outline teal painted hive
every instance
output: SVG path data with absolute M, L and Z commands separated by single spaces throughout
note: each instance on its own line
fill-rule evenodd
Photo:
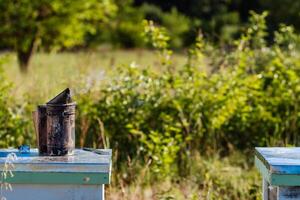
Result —
M 39 156 L 37 149 L 30 150 L 30 153 L 21 154 L 15 149 L 2 149 L 0 152 L 0 168 L 3 169 L 6 157 L 9 153 L 15 153 L 18 157 L 16 161 L 13 162 L 14 167 L 13 172 L 13 177 L 8 176 L 5 182 L 11 183 L 13 191 L 5 191 L 4 195 L 8 200 L 21 199 L 23 196 L 30 195 L 30 200 L 41 199 L 45 200 L 50 199 L 54 199 L 58 200 L 63 199 L 70 199 L 79 200 L 83 199 L 88 200 L 104 200 L 104 185 L 110 183 L 111 163 L 111 150 L 104 150 L 100 149 L 92 151 L 87 151 L 80 149 L 76 149 L 73 156 Z
M 283 148 L 285 147 L 269 147 L 271 148 L 263 147 L 256 147 L 255 150 L 255 164 L 263 178 L 263 200 L 269 200 L 273 199 L 277 200 L 296 199 L 300 199 L 300 147 Z

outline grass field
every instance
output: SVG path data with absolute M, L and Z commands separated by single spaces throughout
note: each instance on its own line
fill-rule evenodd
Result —
M 112 76 L 118 76 L 114 72 L 116 67 L 119 67 L 133 63 L 139 67 L 143 68 L 147 68 L 155 66 L 156 70 L 160 70 L 159 64 L 155 57 L 156 57 L 156 53 L 148 50 L 102 50 L 97 51 L 69 53 L 68 52 L 55 54 L 37 53 L 32 58 L 29 69 L 28 74 L 21 74 L 18 68 L 16 57 L 14 54 L 9 54 L 9 62 L 5 68 L 5 72 L 9 80 L 13 82 L 15 87 L 14 92 L 16 97 L 19 99 L 24 95 L 36 95 L 32 98 L 44 101 L 66 87 L 69 87 L 75 90 L 78 90 L 83 82 L 100 81 L 107 81 Z M 173 64 L 176 66 L 181 66 L 186 60 L 184 55 L 178 54 L 173 55 Z
M 259 175 L 254 166 L 248 165 L 244 156 L 237 153 L 225 158 L 221 158 L 217 156 L 208 158 L 206 157 L 196 156 L 195 158 L 191 158 L 192 162 L 190 166 L 193 172 L 190 176 L 173 181 L 167 180 L 153 184 L 145 184 L 143 180 L 145 178 L 144 174 L 140 174 L 138 179 L 132 184 L 128 185 L 122 182 L 121 174 L 119 174 L 119 179 L 113 181 L 111 185 L 107 187 L 107 198 L 110 200 L 117 200 L 121 199 L 130 200 L 234 200 L 261 200 L 261 180 Z

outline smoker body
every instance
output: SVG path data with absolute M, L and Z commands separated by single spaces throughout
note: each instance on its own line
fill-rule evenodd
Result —
M 47 149 L 48 155 L 53 156 L 57 156 L 72 155 L 75 148 L 75 111 L 76 103 L 72 103 L 68 104 L 47 104 L 46 108 L 47 112 Z
M 13 191 L 5 190 L 2 191 L 3 196 L 10 200 L 28 199 L 35 200 L 43 199 L 44 200 L 64 200 L 68 199 L 77 200 L 104 200 L 104 185 L 110 183 L 111 163 L 111 150 L 106 150 L 98 149 L 97 153 L 78 149 L 74 149 L 74 155 L 70 156 L 39 156 L 37 149 L 33 149 L 29 154 L 21 154 L 16 150 L 0 150 L 0 167 L 3 169 L 6 157 L 7 154 L 13 152 L 17 154 L 18 159 L 14 162 L 13 177 L 7 176 L 6 182 L 11 184 Z
M 281 147 L 269 147 L 271 148 L 264 147 L 260 147 L 255 149 L 255 164 L 259 171 L 262 176 L 262 182 L 263 200 L 291 200 L 300 199 L 300 147 L 287 147 L 289 148 Z

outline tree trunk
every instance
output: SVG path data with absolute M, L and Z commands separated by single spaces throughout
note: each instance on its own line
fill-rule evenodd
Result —
M 27 73 L 28 69 L 29 61 L 31 56 L 31 52 L 27 51 L 27 52 L 22 51 L 18 51 L 17 53 L 19 66 L 22 73 Z
M 24 48 L 24 46 L 22 49 L 22 43 L 21 41 L 18 45 L 17 52 L 17 56 L 20 69 L 22 73 L 27 73 L 31 56 L 33 52 L 34 48 L 35 38 L 33 37 L 30 41 L 29 45 L 28 46 Z

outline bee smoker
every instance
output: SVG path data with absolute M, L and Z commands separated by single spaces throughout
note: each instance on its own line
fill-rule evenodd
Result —
M 34 121 L 37 133 L 39 154 L 41 155 L 56 156 L 72 155 L 74 153 L 75 145 L 75 115 L 76 103 L 72 101 L 69 88 L 68 88 L 44 105 L 38 106 L 36 113 L 34 115 Z

